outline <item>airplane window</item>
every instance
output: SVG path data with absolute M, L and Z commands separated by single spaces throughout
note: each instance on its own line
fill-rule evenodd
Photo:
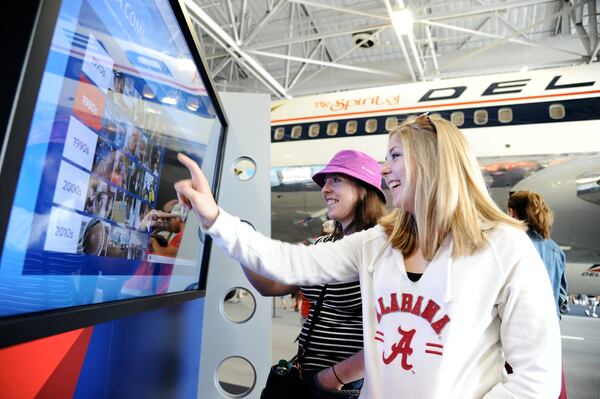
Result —
M 292 139 L 296 139 L 300 138 L 302 131 L 302 126 L 301 126 L 297 125 L 299 126 L 295 126 L 292 128 L 291 135 Z
M 395 128 L 398 124 L 398 118 L 393 116 L 391 117 L 386 118 L 385 126 L 385 130 L 390 131 Z
M 457 112 L 452 112 L 451 117 L 451 124 L 452 122 L 455 126 L 459 127 L 463 125 L 465 120 L 464 117 L 464 113 L 460 111 L 455 111 Z
M 282 140 L 284 136 L 285 130 L 285 128 L 283 127 L 279 127 L 275 129 L 274 138 L 274 140 Z
M 347 121 L 346 124 L 345 130 L 346 134 L 355 134 L 357 131 L 357 125 L 358 125 L 356 120 L 350 120 L 352 121 Z
M 156 97 L 155 90 L 150 85 L 146 84 L 144 84 L 142 95 L 144 97 L 149 99 L 153 99 Z
M 319 135 L 320 125 L 318 124 L 313 124 L 309 126 L 308 136 L 311 137 L 316 137 Z
M 333 136 L 337 135 L 338 129 L 338 122 L 332 122 L 327 125 L 327 135 L 329 136 Z
M 565 117 L 565 109 L 563 104 L 557 103 L 555 104 L 551 104 L 549 107 L 549 112 L 550 118 L 555 120 L 562 119 Z
M 498 120 L 502 123 L 507 123 L 512 122 L 513 118 L 513 113 L 511 108 L 502 108 L 498 110 Z
M 376 131 L 377 130 L 377 126 L 378 124 L 376 119 L 368 119 L 366 122 L 365 129 L 366 133 L 372 133 Z
M 189 96 L 186 101 L 186 108 L 191 111 L 194 112 L 198 110 L 200 106 L 200 99 L 197 97 Z
M 476 110 L 474 114 L 474 123 L 477 125 L 483 125 L 487 123 L 488 121 L 488 114 L 487 110 Z

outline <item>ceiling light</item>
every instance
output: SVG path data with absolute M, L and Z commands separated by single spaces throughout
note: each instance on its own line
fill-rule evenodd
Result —
M 391 13 L 392 19 L 392 23 L 394 28 L 398 34 L 403 35 L 407 35 L 412 32 L 414 21 L 411 11 L 407 8 L 394 11 Z

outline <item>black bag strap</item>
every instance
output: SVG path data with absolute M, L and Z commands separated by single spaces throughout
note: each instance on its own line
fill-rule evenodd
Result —
M 308 329 L 306 337 L 302 346 L 298 345 L 298 352 L 296 356 L 299 362 L 301 363 L 303 358 L 306 354 L 308 347 L 309 339 L 312 332 L 317 319 L 321 310 L 325 295 L 327 287 L 327 285 L 324 285 L 321 291 L 312 314 L 311 322 Z

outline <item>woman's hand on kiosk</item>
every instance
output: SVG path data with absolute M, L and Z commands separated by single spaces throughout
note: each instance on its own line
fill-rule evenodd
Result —
M 212 226 L 219 213 L 219 209 L 211 192 L 209 184 L 206 178 L 198 165 L 195 161 L 183 154 L 179 153 L 178 160 L 190 171 L 191 179 L 182 180 L 175 183 L 175 188 L 179 202 L 188 207 L 193 209 L 194 212 L 198 217 L 203 227 L 208 228 Z

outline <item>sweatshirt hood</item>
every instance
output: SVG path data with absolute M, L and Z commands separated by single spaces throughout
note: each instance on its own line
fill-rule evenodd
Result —
M 454 267 L 453 263 L 454 261 L 452 256 L 453 246 L 453 241 L 450 234 L 449 234 L 440 247 L 431 263 L 432 263 L 440 256 L 445 253 L 443 256 L 447 258 L 447 264 L 442 269 L 444 286 L 441 299 L 446 303 L 451 302 L 453 295 L 453 288 L 452 279 Z M 387 240 L 379 249 L 371 262 L 367 265 L 367 272 L 372 275 L 379 260 L 387 250 L 393 250 Z

